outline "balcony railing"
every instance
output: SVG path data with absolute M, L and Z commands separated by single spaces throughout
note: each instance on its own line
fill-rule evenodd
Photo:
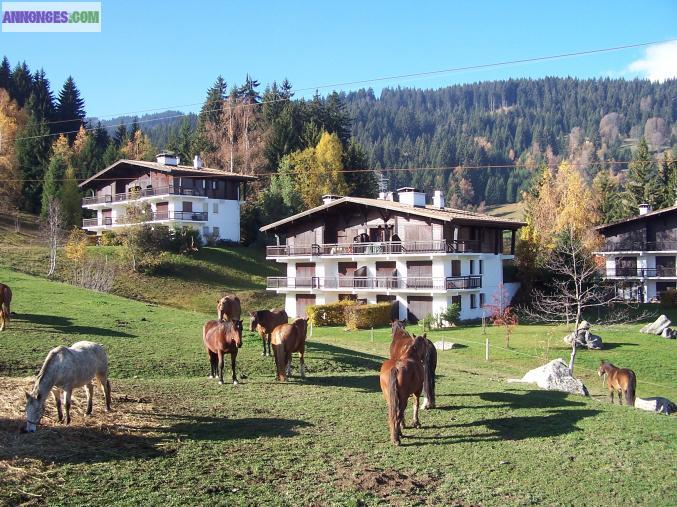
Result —
M 432 240 L 430 241 L 394 242 L 339 243 L 331 244 L 294 245 L 268 246 L 266 251 L 267 257 L 310 256 L 383 255 L 400 254 L 453 253 L 479 253 L 481 249 L 480 241 L 468 240 L 449 241 L 443 240 Z
M 318 289 L 383 290 L 417 290 L 421 289 L 438 290 L 460 290 L 479 289 L 482 285 L 482 277 L 478 275 L 455 277 L 408 277 L 404 278 L 396 277 L 267 277 L 267 289 Z
M 114 224 L 121 225 L 127 225 L 137 223 L 164 221 L 172 220 L 181 221 L 185 221 L 204 222 L 208 220 L 208 212 L 199 212 L 177 211 L 171 212 L 153 212 L 144 216 L 145 220 L 134 221 L 126 217 L 117 217 Z M 109 227 L 113 226 L 113 221 L 111 217 L 104 217 L 99 224 L 99 218 L 83 219 L 83 228 L 102 226 Z
M 638 278 L 666 277 L 677 277 L 677 268 L 673 267 L 640 268 L 631 268 L 617 267 L 615 268 L 610 268 L 606 270 L 606 277 L 613 277 Z
M 139 190 L 135 192 L 120 193 L 112 195 L 108 195 L 88 197 L 82 198 L 82 205 L 104 204 L 108 203 L 139 199 L 140 198 L 164 195 L 178 195 L 204 197 L 206 195 L 204 191 L 200 189 L 188 188 L 170 185 L 168 186 L 153 187 Z
M 664 241 L 654 241 L 650 242 L 642 241 L 625 241 L 614 243 L 606 243 L 600 251 L 605 252 L 641 251 L 677 251 L 677 241 L 666 240 Z

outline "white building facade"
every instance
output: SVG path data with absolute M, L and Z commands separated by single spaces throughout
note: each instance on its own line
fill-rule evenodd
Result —
M 677 207 L 672 207 L 652 212 L 648 205 L 640 205 L 640 214 L 634 217 L 598 227 L 597 230 L 606 238 L 603 247 L 597 254 L 602 259 L 604 279 L 614 282 L 618 295 L 627 300 L 646 303 L 659 301 L 662 291 L 677 288 Z
M 429 315 L 439 314 L 454 302 L 461 306 L 461 320 L 478 319 L 487 314 L 486 307 L 503 295 L 505 305 L 516 291 L 518 284 L 503 284 L 504 263 L 510 263 L 514 256 L 515 232 L 523 223 L 446 208 L 438 193 L 430 206 L 425 206 L 425 194 L 412 189 L 400 189 L 396 195 L 389 194 L 389 199 L 373 199 L 327 196 L 324 205 L 264 227 L 262 231 L 274 234 L 280 244 L 267 247 L 267 258 L 286 265 L 286 276 L 268 278 L 268 289 L 285 295 L 285 309 L 290 316 L 304 316 L 307 305 L 332 303 L 346 298 L 366 303 L 397 302 L 400 320 L 416 321 Z
M 81 205 L 92 217 L 83 220 L 83 229 L 100 235 L 104 230 L 115 230 L 129 225 L 130 221 L 128 210 L 133 205 L 143 211 L 141 220 L 146 223 L 162 225 L 173 228 L 190 227 L 197 230 L 206 238 L 236 242 L 240 241 L 240 200 L 243 184 L 256 178 L 203 167 L 197 156 L 192 167 L 179 165 L 179 159 L 167 153 L 161 153 L 155 162 L 120 160 L 79 185 L 86 194 Z

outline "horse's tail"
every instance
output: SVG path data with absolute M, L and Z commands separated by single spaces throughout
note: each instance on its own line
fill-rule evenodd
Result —
M 273 344 L 276 367 L 277 375 L 277 380 L 283 380 L 286 373 L 286 353 L 284 343 L 281 339 L 278 344 L 274 345 Z
M 396 366 L 390 370 L 388 385 L 388 414 L 389 424 L 391 431 L 391 438 L 394 442 L 398 440 L 397 436 L 399 435 L 398 415 L 399 411 L 399 399 L 397 385 L 397 380 L 398 370 Z
M 629 378 L 625 393 L 626 400 L 626 404 L 630 406 L 634 406 L 635 402 L 636 382 L 636 376 L 633 370 L 629 370 Z
M 435 372 L 437 360 L 437 352 L 433 344 L 429 341 L 426 342 L 426 352 L 424 358 L 424 377 L 423 390 L 427 401 L 426 408 L 435 408 Z

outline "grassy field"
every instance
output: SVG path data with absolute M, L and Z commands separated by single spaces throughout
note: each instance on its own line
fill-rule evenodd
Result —
M 123 299 L 0 269 L 0 278 L 14 288 L 16 317 L 0 340 L 0 503 L 153 505 L 260 504 L 272 505 L 389 504 L 467 505 L 542 504 L 676 504 L 675 419 L 608 404 L 592 370 L 600 356 L 637 370 L 640 396 L 661 395 L 676 398 L 674 342 L 638 334 L 635 326 L 602 332 L 610 350 L 581 353 L 576 366 L 594 396 L 588 399 L 506 383 L 505 379 L 567 352 L 560 342 L 563 329 L 521 325 L 513 336 L 511 350 L 502 349 L 502 337 L 497 329 L 487 329 L 492 345 L 490 362 L 485 362 L 482 328 L 461 328 L 433 333 L 432 339 L 445 338 L 465 346 L 440 355 L 438 371 L 438 409 L 421 413 L 423 429 L 407 431 L 401 448 L 389 445 L 384 406 L 376 374 L 389 343 L 388 331 L 350 333 L 335 328 L 315 329 L 307 353 L 308 379 L 279 384 L 273 381 L 272 359 L 260 357 L 258 338 L 247 332 L 238 360 L 239 374 L 245 377 L 238 387 L 221 386 L 207 379 L 207 359 L 201 345 L 200 328 L 207 315 Z M 97 391 L 93 417 L 84 417 L 84 392 L 74 394 L 74 419 L 70 428 L 56 425 L 53 404 L 48 404 L 43 426 L 33 436 L 17 433 L 23 417 L 23 391 L 51 347 L 84 339 L 103 342 L 110 355 L 114 411 L 104 416 Z
M 211 312 L 218 296 L 228 292 L 237 292 L 246 310 L 277 307 L 284 304 L 282 297 L 265 289 L 267 276 L 278 276 L 282 274 L 279 266 L 266 260 L 263 250 L 243 247 L 204 247 L 196 255 L 186 256 L 165 253 L 158 268 L 151 274 L 133 273 L 126 265 L 122 265 L 120 247 L 89 247 L 89 254 L 103 257 L 122 266 L 117 272 L 112 293 L 145 302 L 165 305 L 193 311 Z M 0 213 L 0 266 L 43 277 L 46 273 L 48 253 L 39 237 L 39 227 L 36 217 L 21 213 L 19 233 L 15 228 L 15 217 Z M 70 264 L 60 250 L 56 278 L 65 281 L 70 279 Z

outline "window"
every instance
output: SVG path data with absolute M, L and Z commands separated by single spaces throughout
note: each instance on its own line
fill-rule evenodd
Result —
M 212 229 L 212 235 L 213 235 L 220 238 L 220 231 L 219 227 L 215 226 Z
M 212 209 L 212 213 L 214 214 L 218 214 L 219 210 L 218 203 L 213 203 Z
M 208 212 L 208 203 L 203 203 L 203 212 Z
M 205 189 L 206 189 L 206 180 L 203 179 L 202 182 L 202 188 Z
M 473 260 L 469 260 L 469 273 L 470 275 L 474 275 L 475 273 L 475 261 Z
M 210 232 L 210 230 L 208 226 L 204 226 L 203 229 L 203 236 L 209 236 Z
M 212 180 L 212 189 L 215 190 L 217 189 L 217 182 L 216 180 Z
M 480 275 L 484 274 L 484 262 L 483 260 L 479 260 L 479 273 Z
M 470 294 L 470 308 L 472 309 L 476 309 L 477 307 L 476 294 Z
M 484 293 L 480 293 L 479 296 L 479 303 L 481 308 L 483 308 L 485 305 L 485 295 Z
M 452 260 L 451 263 L 451 275 L 452 277 L 456 277 L 461 276 L 461 261 L 459 260 Z
M 180 176 L 178 180 L 179 182 L 179 187 L 182 187 L 182 179 Z
M 457 304 L 459 309 L 459 311 L 462 307 L 462 299 L 460 295 L 456 295 L 458 296 L 452 296 L 451 300 L 452 302 L 452 304 Z

